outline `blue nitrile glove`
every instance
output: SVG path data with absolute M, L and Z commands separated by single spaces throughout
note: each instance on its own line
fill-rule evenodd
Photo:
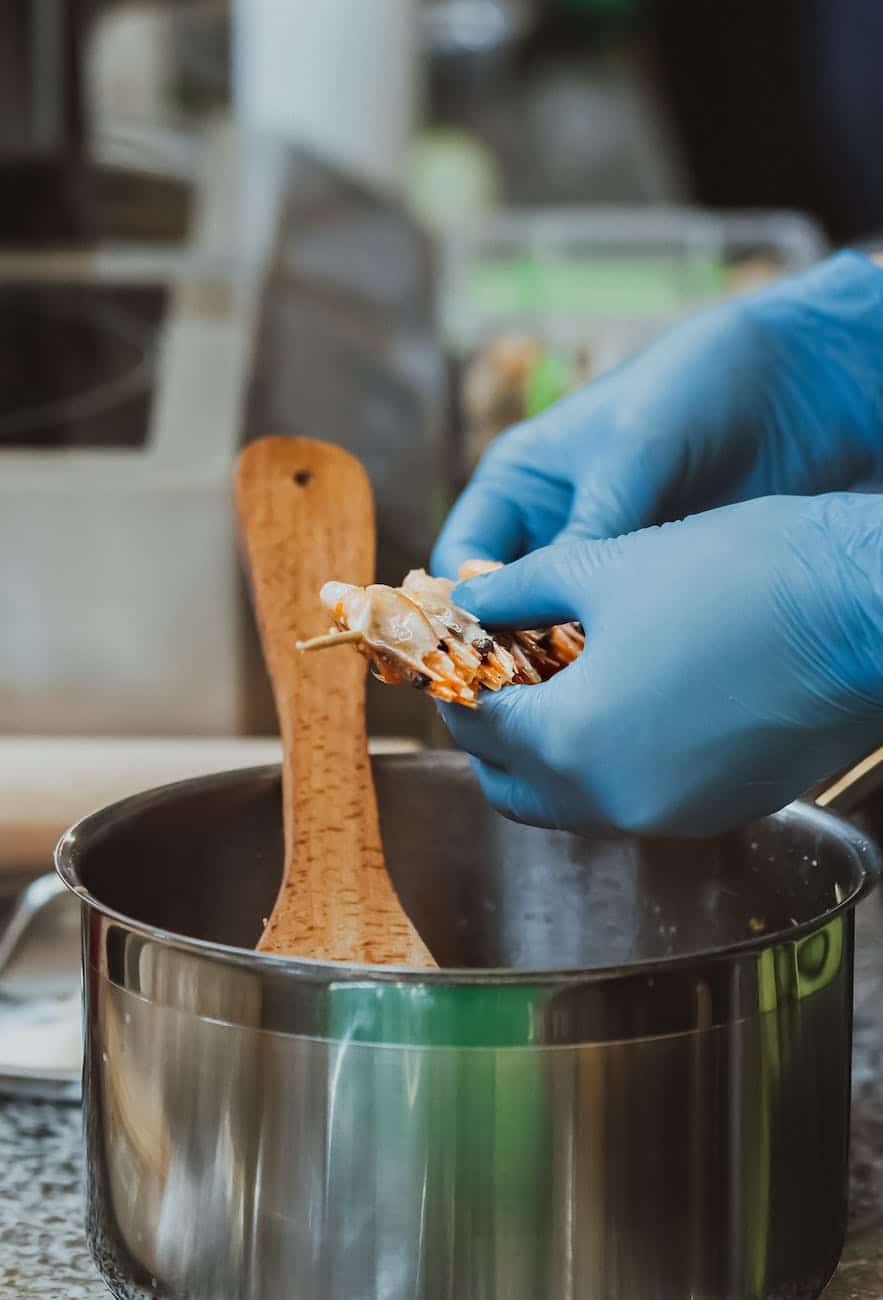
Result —
M 809 494 L 849 487 L 878 471 L 883 440 L 883 271 L 862 254 L 845 253 L 750 297 L 712 308 L 679 325 L 631 361 L 494 441 L 444 527 L 433 557 L 433 571 L 453 578 L 464 559 L 487 558 L 509 561 L 566 534 L 592 538 L 613 536 L 714 506 L 773 493 Z
M 576 662 L 543 685 L 508 687 L 496 694 L 483 693 L 476 711 L 443 705 L 444 718 L 456 742 L 474 755 L 484 792 L 500 811 L 517 820 L 581 832 L 602 823 L 644 833 L 701 834 L 716 832 L 781 807 L 816 782 L 883 742 L 883 497 L 846 493 L 815 497 L 773 497 L 737 504 L 613 540 L 560 543 L 457 587 L 454 598 L 489 627 L 537 627 L 577 618 L 586 628 L 586 649 Z

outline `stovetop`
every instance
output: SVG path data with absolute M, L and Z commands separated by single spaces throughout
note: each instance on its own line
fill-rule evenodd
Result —
M 53 448 L 142 447 L 148 434 L 158 327 L 168 305 L 169 289 L 161 285 L 9 284 L 0 283 L 0 448 Z

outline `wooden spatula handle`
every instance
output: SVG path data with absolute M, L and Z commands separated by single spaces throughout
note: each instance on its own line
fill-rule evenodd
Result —
M 404 912 L 386 871 L 365 731 L 365 661 L 349 647 L 312 655 L 298 655 L 294 643 L 328 630 L 328 617 L 317 597 L 323 582 L 336 578 L 364 585 L 373 581 L 375 540 L 372 490 L 361 463 L 338 447 L 309 439 L 273 437 L 250 444 L 240 456 L 236 474 L 236 503 L 266 664 L 272 681 L 284 749 L 283 776 L 285 859 L 281 890 L 259 945 L 262 950 L 318 959 L 428 967 L 436 964 Z

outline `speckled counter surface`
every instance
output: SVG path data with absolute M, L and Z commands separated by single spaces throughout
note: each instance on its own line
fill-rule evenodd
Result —
M 883 1300 L 883 893 L 879 890 L 858 910 L 857 937 L 851 1170 L 850 1233 L 838 1273 L 826 1291 L 824 1300 Z
M 85 1247 L 81 1190 L 81 1114 L 77 1107 L 20 1101 L 0 1101 L 0 1300 L 107 1300 L 109 1293 L 99 1280 Z M 825 1294 L 825 1300 L 883 1300 L 883 898 L 875 896 L 860 910 L 857 960 L 851 1215 L 851 1232 L 838 1274 Z
M 0 1103 L 0 1297 L 5 1300 L 106 1300 L 110 1294 L 99 1280 L 85 1245 L 81 1188 L 81 1114 L 78 1107 L 21 1101 Z

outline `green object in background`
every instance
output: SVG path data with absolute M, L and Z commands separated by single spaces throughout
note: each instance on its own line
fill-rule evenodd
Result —
M 430 230 L 444 233 L 492 209 L 499 201 L 502 189 L 499 165 L 493 155 L 482 142 L 467 133 L 447 128 L 436 128 L 422 132 L 412 147 L 408 163 L 406 190 L 410 208 L 415 217 Z
M 620 257 L 596 257 L 535 259 L 530 257 L 488 260 L 475 265 L 468 276 L 467 291 L 477 308 L 498 315 L 515 315 L 559 311 L 591 312 L 597 314 L 638 314 L 674 311 L 726 292 L 727 280 L 724 268 L 715 259 L 684 259 L 661 256 Z
M 572 385 L 572 377 L 570 368 L 565 361 L 553 354 L 544 353 L 534 365 L 529 372 L 526 389 L 526 413 L 529 418 L 537 415 L 551 406 L 567 393 Z

